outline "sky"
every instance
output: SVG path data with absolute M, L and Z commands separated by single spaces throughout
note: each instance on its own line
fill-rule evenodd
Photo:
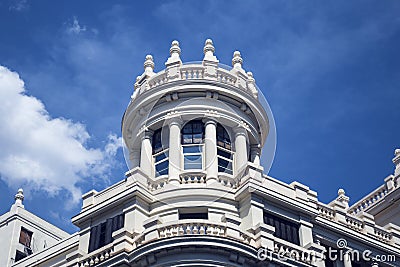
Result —
M 121 118 L 129 102 L 136 76 L 143 74 L 143 62 L 147 54 L 154 55 L 155 71 L 161 71 L 168 56 L 171 40 L 179 40 L 182 61 L 200 61 L 203 57 L 204 40 L 211 37 L 215 46 L 215 54 L 220 62 L 230 66 L 233 52 L 239 49 L 243 58 L 243 69 L 253 72 L 257 84 L 266 98 L 273 112 L 277 133 L 276 155 L 269 175 L 285 182 L 299 181 L 318 193 L 319 200 L 328 203 L 336 197 L 338 188 L 344 188 L 353 203 L 383 183 L 383 179 L 394 172 L 392 160 L 394 149 L 400 147 L 400 1 L 316 1 L 100 1 L 0 0 L 0 214 L 8 212 L 18 188 L 24 188 L 26 209 L 71 233 L 78 230 L 69 220 L 81 209 L 81 194 L 93 189 L 101 190 L 123 179 L 127 170 L 121 147 Z

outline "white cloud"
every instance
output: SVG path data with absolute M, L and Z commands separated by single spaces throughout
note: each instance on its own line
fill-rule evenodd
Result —
M 83 182 L 84 178 L 93 177 L 107 179 L 107 175 L 116 162 L 114 158 L 118 149 L 121 145 L 121 139 L 114 135 L 110 135 L 104 149 L 88 148 L 86 143 L 91 138 L 84 125 L 64 118 L 53 118 L 49 115 L 41 101 L 35 97 L 26 95 L 24 84 L 18 74 L 0 65 L 0 178 L 10 186 L 14 187 L 23 185 L 36 190 L 43 190 L 54 196 L 62 190 L 67 190 L 71 195 L 70 203 L 77 203 L 82 195 L 78 183 Z
M 86 31 L 86 26 L 81 26 L 79 23 L 78 19 L 75 17 L 74 16 L 72 25 L 69 25 L 69 27 L 67 27 L 67 33 L 72 34 L 79 34 Z
M 10 6 L 9 5 L 9 10 L 22 11 L 29 8 L 29 4 L 27 0 L 14 0 Z

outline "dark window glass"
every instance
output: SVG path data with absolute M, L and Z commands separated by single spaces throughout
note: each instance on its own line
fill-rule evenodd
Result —
M 168 157 L 168 152 L 163 152 L 165 153 L 161 153 L 155 156 L 155 161 L 158 162 Z
M 232 159 L 232 153 L 230 153 L 230 152 L 226 150 L 218 149 L 217 152 L 218 155 L 225 158 L 230 159 Z
M 33 234 L 32 232 L 28 230 L 23 227 L 21 227 L 20 235 L 19 239 L 19 243 L 23 244 L 26 247 L 30 248 L 31 244 L 32 234 Z
M 160 163 L 155 165 L 156 173 L 157 175 L 156 176 L 164 175 L 168 174 L 168 170 L 169 162 L 167 161 L 162 161 L 164 162 L 160 162 Z
M 201 153 L 202 151 L 202 146 L 198 145 L 194 145 L 190 146 L 184 146 L 183 148 L 183 152 L 184 154 L 189 153 Z
M 152 144 L 153 154 L 160 152 L 162 149 L 162 129 L 157 129 L 153 134 L 152 140 Z
M 233 174 L 232 161 L 231 142 L 228 132 L 226 130 L 222 125 L 218 124 L 217 127 L 217 144 L 218 166 L 218 172 L 224 172 L 229 174 Z
M 204 125 L 202 121 L 198 120 L 194 120 L 185 124 L 181 131 L 182 134 L 181 141 L 182 144 L 198 144 L 203 143 L 204 137 Z
M 113 242 L 112 233 L 115 231 L 120 229 L 124 227 L 124 214 L 120 214 L 112 218 L 107 219 L 106 222 L 104 222 L 95 226 L 91 227 L 90 233 L 89 246 L 88 252 L 90 253 L 91 252 Z
M 184 168 L 185 170 L 196 169 L 202 169 L 202 156 L 201 154 L 199 155 L 184 155 Z
M 152 144 L 155 169 L 155 177 L 157 177 L 161 175 L 167 175 L 168 173 L 169 156 L 168 149 L 162 145 L 162 128 L 161 128 L 153 132 L 153 135 Z
M 225 148 L 229 150 L 231 149 L 231 142 L 230 137 L 228 133 L 224 127 L 222 125 L 218 124 L 217 127 L 217 145 L 221 147 Z
M 298 225 L 294 223 L 279 217 L 266 212 L 264 212 L 264 223 L 275 227 L 275 231 L 274 236 L 295 244 L 299 245 L 299 227 Z
M 16 253 L 15 258 L 15 262 L 16 262 L 28 256 L 26 254 L 22 252 L 17 250 Z
M 182 219 L 208 219 L 208 213 L 179 213 L 179 217 L 180 221 Z

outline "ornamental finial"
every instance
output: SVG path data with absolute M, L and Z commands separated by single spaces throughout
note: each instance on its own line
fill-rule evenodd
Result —
M 242 66 L 243 60 L 239 51 L 235 51 L 233 55 L 232 62 L 232 66 L 235 68 L 242 68 Z
M 338 192 L 338 198 L 337 196 L 336 200 L 344 204 L 347 209 L 349 206 L 349 198 L 350 197 L 346 196 L 345 191 L 344 189 L 339 189 Z
M 20 188 L 19 190 L 18 188 L 18 192 L 15 196 L 15 204 L 19 206 L 23 206 L 22 203 L 24 199 L 23 191 L 24 190 Z
M 175 41 L 172 41 L 170 50 L 170 54 L 172 57 L 174 53 L 177 53 L 179 56 L 181 52 L 180 46 L 179 48 L 179 42 L 177 40 L 173 40 Z
M 345 194 L 345 193 L 344 189 L 340 188 L 338 191 L 338 196 L 344 196 Z
M 146 58 L 144 64 L 144 69 L 146 74 L 149 73 L 153 73 L 154 67 L 155 66 L 154 63 L 152 55 L 146 55 Z
M 173 40 L 175 41 L 172 41 L 170 51 L 170 56 L 165 64 L 167 66 L 177 64 L 175 63 L 181 64 L 182 62 L 180 58 L 180 56 L 181 50 L 179 46 L 179 42 L 177 40 Z
M 214 56 L 215 48 L 213 44 L 213 41 L 211 39 L 207 39 L 205 42 L 205 45 L 203 49 L 205 55 L 203 59 L 203 63 L 205 61 L 214 62 L 218 62 L 218 61 L 215 55 Z
M 214 53 L 215 51 L 215 47 L 213 45 L 213 41 L 211 39 L 207 39 L 205 42 L 205 45 L 203 51 L 204 49 L 204 54 L 208 54 L 206 53 L 209 52 Z
M 400 149 L 395 149 L 395 153 L 394 151 L 395 156 L 396 156 L 400 155 Z

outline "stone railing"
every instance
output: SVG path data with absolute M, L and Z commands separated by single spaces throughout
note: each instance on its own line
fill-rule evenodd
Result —
M 226 83 L 232 85 L 236 85 L 237 77 L 236 77 L 229 72 L 224 69 L 218 69 L 217 72 L 217 81 L 221 82 L 222 83 Z
M 168 68 L 158 73 L 154 73 L 149 75 L 145 73 L 137 78 L 137 82 L 135 84 L 135 92 L 132 97 L 133 98 L 142 93 L 148 90 L 173 81 L 182 80 L 198 80 L 200 79 L 209 80 L 233 86 L 250 94 L 257 98 L 257 91 L 254 79 L 251 74 L 232 72 L 220 66 L 206 66 L 200 62 L 198 63 L 192 63 L 175 66 L 171 69 Z M 209 68 L 213 68 L 215 69 L 208 74 Z
M 364 228 L 364 222 L 361 220 L 357 218 L 347 215 L 345 218 L 346 224 L 348 227 L 352 229 L 357 231 L 362 232 Z
M 319 213 L 319 217 L 328 219 L 328 220 L 336 222 L 363 235 L 371 237 L 383 242 L 390 244 L 400 244 L 400 227 L 394 227 L 390 224 L 383 227 L 375 224 L 373 216 L 365 212 L 362 212 L 356 215 L 355 214 L 351 214 L 345 209 L 335 207 L 334 208 L 322 203 L 317 203 L 317 209 Z
M 210 222 L 212 221 L 201 219 L 188 219 L 182 220 L 163 223 L 162 224 L 158 218 L 153 218 L 144 223 L 145 231 L 139 235 L 135 237 L 134 242 L 136 247 L 154 240 L 172 237 L 194 235 L 227 236 L 227 227 L 226 223 Z
M 173 236 L 194 235 L 202 235 L 221 236 L 225 236 L 226 232 L 226 227 L 225 225 L 208 222 L 205 221 L 201 222 L 197 221 L 192 221 L 182 220 L 182 222 L 164 226 L 158 229 L 159 235 L 160 238 L 164 238 Z
M 274 252 L 279 255 L 280 258 L 284 257 L 302 262 L 308 264 L 310 264 L 315 261 L 314 256 L 316 255 L 309 250 L 305 248 L 281 239 L 276 238 L 274 241 Z
M 93 266 L 109 258 L 113 255 L 113 244 L 109 244 L 101 248 L 90 253 L 80 260 L 78 264 L 79 267 L 86 267 Z
M 383 228 L 379 226 L 375 226 L 374 229 L 374 233 L 373 233 L 376 238 L 386 243 L 390 243 L 392 238 L 392 234 L 390 232 Z
M 374 205 L 383 199 L 388 194 L 393 191 L 399 186 L 392 175 L 389 175 L 385 180 L 385 184 L 382 185 L 366 196 L 362 199 L 357 202 L 349 208 L 349 213 L 353 214 L 357 214 L 372 207 Z
M 187 172 L 180 174 L 180 183 L 183 184 L 205 184 L 206 182 L 206 174 L 203 172 Z
M 158 177 L 155 179 L 154 180 L 150 178 L 146 181 L 148 181 L 148 189 L 152 191 L 157 190 L 162 188 L 167 184 L 168 180 L 168 176 L 160 176 L 162 177 Z
M 201 65 L 185 65 L 180 68 L 181 78 L 183 80 L 204 79 L 204 67 Z
M 350 213 L 355 214 L 356 214 L 368 208 L 385 197 L 387 195 L 388 191 L 385 183 L 384 185 L 383 185 L 379 187 L 361 200 L 353 205 L 349 210 Z
M 318 211 L 320 215 L 321 216 L 327 218 L 332 221 L 335 220 L 335 210 L 332 208 L 322 203 L 318 203 L 317 206 Z
M 157 86 L 161 85 L 168 82 L 168 80 L 167 75 L 165 71 L 163 71 L 153 76 L 148 82 L 149 88 L 153 88 Z

